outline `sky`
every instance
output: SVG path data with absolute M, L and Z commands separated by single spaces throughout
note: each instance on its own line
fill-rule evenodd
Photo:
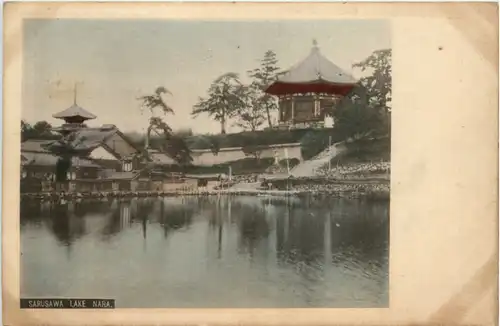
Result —
M 220 129 L 219 123 L 204 115 L 194 118 L 190 114 L 199 97 L 204 97 L 212 81 L 226 72 L 234 72 L 239 74 L 243 82 L 248 82 L 247 71 L 257 67 L 266 50 L 273 50 L 277 55 L 280 68 L 286 69 L 302 60 L 309 54 L 314 38 L 324 56 L 359 79 L 359 72 L 351 68 L 353 64 L 362 60 L 376 50 L 391 48 L 390 25 L 388 21 L 376 20 L 314 20 L 250 21 L 124 20 L 30 19 L 24 21 L 23 46 L 23 118 L 31 123 L 44 119 L 56 127 L 62 123 L 51 116 L 73 105 L 74 85 L 78 85 L 77 104 L 98 117 L 88 125 L 114 124 L 124 132 L 144 132 L 150 116 L 145 111 L 141 114 L 139 96 L 153 93 L 157 86 L 163 86 L 171 92 L 165 99 L 176 113 L 163 118 L 175 129 L 191 128 L 195 133 L 217 133 Z M 236 127 L 227 126 L 229 132 L 239 131 Z

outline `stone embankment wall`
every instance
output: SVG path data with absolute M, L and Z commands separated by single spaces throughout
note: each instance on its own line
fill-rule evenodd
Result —
M 242 147 L 232 147 L 230 148 L 221 148 L 217 154 L 215 154 L 209 149 L 196 149 L 192 150 L 193 165 L 208 166 L 241 160 L 252 156 L 245 153 Z M 259 158 L 273 158 L 277 156 L 280 161 L 288 157 L 290 159 L 295 158 L 302 162 L 301 143 L 291 143 L 289 144 L 269 145 L 259 150 Z

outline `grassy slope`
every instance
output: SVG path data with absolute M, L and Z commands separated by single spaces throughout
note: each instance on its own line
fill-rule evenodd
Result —
M 340 164 L 338 165 L 353 163 L 364 163 L 386 161 L 390 161 L 391 146 L 389 137 L 371 140 L 359 141 L 354 143 L 348 144 L 347 151 L 332 159 L 332 164 Z

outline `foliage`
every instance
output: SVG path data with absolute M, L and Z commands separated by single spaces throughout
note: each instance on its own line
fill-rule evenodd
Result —
M 154 115 L 154 109 L 157 107 L 161 108 L 164 114 L 174 114 L 173 109 L 162 99 L 162 94 L 171 94 L 165 87 L 161 86 L 155 90 L 154 94 L 143 96 L 139 98 L 142 102 L 141 109 L 149 109 L 152 115 L 149 120 L 149 124 L 146 136 L 146 146 L 145 150 L 147 150 L 150 144 L 151 132 L 155 132 L 161 140 L 158 145 L 165 151 L 165 153 L 181 165 L 189 165 L 192 161 L 191 152 L 184 140 L 185 137 L 174 134 L 172 128 L 160 117 Z M 146 151 L 141 156 L 147 156 Z
M 55 169 L 56 179 L 57 182 L 63 182 L 67 181 L 67 173 L 70 169 L 72 165 L 72 161 L 73 157 L 87 157 L 90 151 L 96 147 L 79 147 L 86 138 L 83 137 L 76 139 L 74 133 L 69 133 L 71 134 L 49 143 L 45 147 L 46 149 L 58 157 Z
M 193 160 L 191 155 L 191 151 L 186 143 L 184 138 L 176 135 L 170 135 L 167 140 L 166 145 L 164 149 L 167 154 L 168 155 L 182 166 L 190 165 Z
M 377 107 L 369 104 L 369 99 L 366 88 L 358 84 L 349 96 L 342 99 L 337 108 L 335 116 L 335 124 L 337 129 L 342 135 L 344 139 L 349 139 L 351 138 L 355 140 L 371 136 L 378 130 L 382 128 L 382 116 Z
M 157 131 L 162 131 L 164 141 L 160 146 L 163 151 L 174 160 L 181 165 L 188 165 L 192 162 L 191 151 L 188 146 L 183 137 L 173 133 L 169 125 L 164 122 L 161 118 L 157 117 L 151 117 L 150 120 L 150 126 L 151 130 L 155 130 L 160 135 L 162 134 Z
M 342 135 L 338 129 L 324 129 L 318 130 L 310 129 L 301 139 L 301 147 L 302 155 L 305 160 L 311 159 L 322 151 L 329 146 L 331 140 L 331 145 L 342 140 Z
M 169 113 L 173 114 L 174 112 L 172 108 L 166 103 L 162 97 L 162 94 L 172 94 L 165 87 L 161 86 L 156 88 L 154 94 L 142 96 L 138 98 L 141 102 L 141 110 L 148 109 L 154 116 L 154 109 L 158 107 L 161 108 L 164 113 Z
M 366 89 L 368 94 L 367 94 L 370 99 L 369 104 L 372 106 L 377 107 L 387 112 L 391 110 L 390 105 L 392 98 L 392 52 L 390 49 L 376 50 L 368 57 L 364 60 L 353 65 L 353 67 L 359 68 L 363 71 L 372 72 L 367 76 L 362 78 L 360 82 Z
M 45 121 L 39 121 L 32 125 L 25 121 L 21 119 L 21 142 L 30 139 L 46 139 L 44 140 L 58 139 L 60 136 L 52 132 L 52 128 L 51 124 Z
M 244 86 L 242 89 L 242 95 L 241 99 L 244 103 L 238 108 L 237 115 L 238 119 L 235 124 L 235 125 L 240 127 L 244 129 L 248 129 L 254 131 L 264 124 L 266 118 L 265 115 L 265 111 L 263 110 L 265 103 L 262 102 L 262 98 L 260 94 L 261 91 L 254 85 Z
M 369 74 L 362 78 L 357 86 L 352 90 L 350 94 L 341 100 L 335 112 L 335 124 L 344 139 L 352 140 L 356 141 L 361 139 L 373 137 L 375 135 L 386 135 L 390 134 L 390 110 L 392 80 L 391 75 L 392 70 L 391 65 L 391 50 L 379 50 L 374 52 L 367 58 L 354 66 Z
M 208 98 L 199 98 L 198 103 L 193 107 L 192 114 L 195 117 L 201 114 L 207 114 L 220 123 L 221 127 L 221 134 L 226 134 L 226 122 L 234 116 L 239 109 L 244 105 L 243 97 L 244 93 L 244 88 L 237 74 L 233 73 L 227 73 L 214 80 L 209 89 L 208 90 Z
M 347 144 L 347 151 L 344 152 L 332 159 L 332 165 L 356 163 L 364 163 L 386 161 L 384 162 L 390 161 L 391 146 L 389 137 L 383 137 L 369 140 L 365 139 L 360 140 Z
M 260 67 L 252 70 L 248 71 L 248 75 L 253 79 L 251 87 L 258 90 L 256 102 L 259 102 L 259 107 L 264 110 L 267 118 L 268 126 L 272 127 L 271 113 L 277 110 L 278 106 L 276 98 L 264 92 L 264 91 L 269 84 L 276 80 L 278 76 L 278 71 L 281 69 L 277 66 L 278 61 L 274 52 L 269 49 L 264 55 L 263 59 L 260 60 Z

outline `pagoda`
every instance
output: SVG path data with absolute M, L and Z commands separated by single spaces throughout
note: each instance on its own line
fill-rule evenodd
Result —
M 284 73 L 264 90 L 268 94 L 278 96 L 279 108 L 279 120 L 280 126 L 284 126 L 288 128 L 295 128 L 317 126 L 324 126 L 324 122 L 326 117 L 333 112 L 339 100 L 347 94 L 353 89 L 357 82 L 354 77 L 344 71 L 325 57 L 320 51 L 316 41 L 314 39 L 312 49 L 307 57 Z
M 76 100 L 76 85 L 73 105 L 66 109 L 60 112 L 53 115 L 53 118 L 60 119 L 66 122 L 59 127 L 52 129 L 58 132 L 65 136 L 74 131 L 86 128 L 85 121 L 97 118 L 95 115 L 91 113 L 77 105 Z

